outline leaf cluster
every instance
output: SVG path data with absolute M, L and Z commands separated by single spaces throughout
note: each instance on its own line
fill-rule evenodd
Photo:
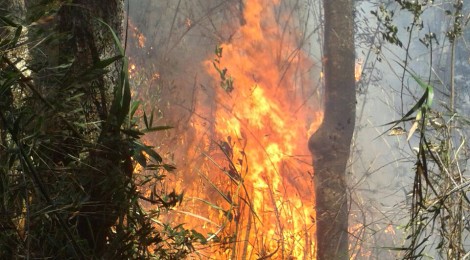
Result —
M 408 135 L 407 142 L 414 135 L 418 136 L 418 144 L 413 150 L 416 156 L 415 160 L 414 175 L 411 197 L 410 219 L 406 226 L 408 245 L 393 249 L 396 250 L 405 251 L 405 259 L 416 259 L 425 256 L 429 250 L 429 243 L 437 233 L 440 237 L 440 241 L 435 248 L 451 258 L 459 256 L 464 252 L 461 244 L 463 236 L 462 221 L 467 213 L 463 209 L 470 205 L 470 200 L 467 195 L 469 183 L 463 176 L 459 165 L 462 159 L 465 160 L 464 149 L 465 138 L 458 146 L 454 148 L 452 132 L 457 122 L 464 125 L 469 125 L 464 118 L 454 114 L 449 117 L 444 113 L 436 111 L 432 106 L 434 95 L 434 87 L 426 83 L 413 73 L 405 69 L 424 91 L 423 95 L 401 119 L 390 123 L 394 127 L 400 123 L 412 122 Z
M 214 67 L 218 73 L 220 77 L 221 81 L 220 80 L 220 85 L 227 93 L 231 93 L 234 89 L 233 84 L 233 79 L 231 76 L 227 75 L 227 68 L 223 68 L 223 70 L 220 66 L 220 60 L 221 62 L 223 48 L 219 46 L 216 46 L 215 53 L 216 57 L 212 63 Z
M 34 22 L 28 23 L 4 9 L 0 13 L 0 230 L 0 259 L 35 258 L 50 258 L 67 259 L 71 258 L 168 259 L 181 259 L 193 250 L 192 242 L 201 237 L 198 233 L 185 230 L 183 226 L 173 227 L 158 220 L 160 214 L 181 202 L 183 195 L 174 191 L 166 194 L 161 187 L 166 172 L 173 170 L 174 166 L 164 163 L 162 158 L 155 149 L 139 140 L 147 132 L 167 130 L 168 126 L 154 126 L 153 116 L 144 112 L 142 118 L 136 116 L 140 102 L 131 102 L 131 93 L 125 52 L 114 30 L 104 21 L 89 24 L 91 29 L 110 36 L 107 43 L 92 40 L 91 45 L 101 45 L 117 51 L 109 58 L 99 57 L 85 66 L 78 53 L 63 52 L 59 63 L 45 62 L 40 66 L 35 66 L 43 53 L 54 55 L 55 49 L 40 43 L 46 38 L 56 37 L 57 43 L 66 45 L 63 40 L 73 38 L 58 34 L 46 35 L 37 32 L 37 23 L 44 15 L 39 14 Z M 146 211 L 141 202 L 146 201 L 154 205 L 152 211 Z M 146 126 L 141 130 L 139 124 L 143 120 Z M 60 14 L 47 12 L 53 17 Z M 152 189 L 149 196 L 145 189 Z

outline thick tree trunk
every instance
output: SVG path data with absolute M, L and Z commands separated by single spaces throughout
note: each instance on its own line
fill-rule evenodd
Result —
M 62 100 L 69 100 L 64 104 L 56 104 L 57 107 L 66 107 L 63 117 L 57 117 L 54 109 L 48 109 L 47 120 L 42 127 L 44 132 L 53 141 L 50 149 L 44 152 L 43 157 L 48 159 L 47 164 L 51 166 L 70 166 L 71 176 L 80 181 L 81 191 L 68 190 L 62 192 L 78 193 L 83 199 L 75 210 L 67 219 L 74 234 L 78 234 L 79 240 L 84 240 L 88 243 L 89 251 L 84 253 L 100 258 L 107 253 L 107 249 L 109 233 L 117 218 L 125 208 L 119 202 L 126 201 L 124 197 L 130 174 L 133 170 L 129 166 L 130 162 L 129 147 L 119 147 L 122 144 L 120 126 L 107 125 L 113 88 L 118 83 L 118 70 L 111 67 L 106 68 L 111 72 L 100 75 L 82 79 L 82 75 L 102 60 L 117 55 L 115 44 L 110 32 L 98 19 L 110 25 L 117 34 L 121 33 L 122 13 L 122 0 L 83 0 L 63 1 L 41 0 L 26 0 L 29 19 L 36 22 L 37 27 L 30 31 L 30 39 L 42 39 L 44 31 L 53 34 L 55 42 L 40 45 L 30 51 L 34 63 L 40 70 L 33 75 L 34 81 L 42 95 L 53 103 Z M 66 76 L 55 80 L 49 69 L 43 68 L 62 66 L 71 63 Z M 44 12 L 44 4 L 55 6 L 59 11 L 48 17 Z M 87 127 L 71 127 L 63 121 L 79 123 Z M 83 109 L 84 113 L 72 113 L 68 109 Z M 46 166 L 41 176 L 48 176 L 50 171 Z M 99 127 L 90 126 L 89 122 L 99 122 Z M 75 158 L 81 157 L 83 164 L 77 163 Z M 53 187 L 47 187 L 51 194 L 55 194 Z M 78 94 L 82 94 L 81 98 L 73 98 Z M 69 196 L 60 194 L 63 198 Z M 78 196 L 72 193 L 70 197 Z
M 129 168 L 130 158 L 128 148 L 120 147 L 122 143 L 120 131 L 120 126 L 107 124 L 110 115 L 108 109 L 110 104 L 112 87 L 117 84 L 117 71 L 113 71 L 95 79 L 92 83 L 82 83 L 85 94 L 83 102 L 90 104 L 86 107 L 89 117 L 87 121 L 102 121 L 101 127 L 94 134 L 92 129 L 87 137 L 97 138 L 97 143 L 89 152 L 88 164 L 93 167 L 86 167 L 79 175 L 87 181 L 82 184 L 89 199 L 83 205 L 77 218 L 77 229 L 79 236 L 87 241 L 94 255 L 101 257 L 107 254 L 107 238 L 118 217 L 125 208 L 117 204 L 125 201 L 125 192 L 132 170 L 132 164 Z M 74 0 L 72 5 L 63 5 L 58 14 L 58 31 L 73 36 L 70 40 L 63 43 L 59 51 L 61 53 L 73 55 L 74 62 L 71 68 L 74 74 L 78 75 L 103 59 L 116 55 L 115 44 L 111 37 L 111 34 L 104 25 L 98 23 L 96 19 L 101 19 L 112 27 L 119 35 L 121 31 L 122 16 L 120 16 L 122 1 L 118 0 Z
M 325 54 L 325 93 L 324 120 L 317 132 L 310 137 L 309 148 L 313 155 L 313 161 L 315 172 L 316 206 L 317 216 L 317 259 L 321 260 L 330 259 L 348 259 L 348 214 L 347 193 L 345 177 L 347 161 L 349 156 L 350 146 L 355 124 L 355 84 L 354 69 L 353 4 L 351 0 L 324 0 L 325 26 L 324 48 Z

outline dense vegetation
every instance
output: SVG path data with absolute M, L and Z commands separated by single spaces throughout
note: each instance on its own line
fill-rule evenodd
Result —
M 405 245 L 393 249 L 403 251 L 405 259 L 414 259 L 426 257 L 441 257 L 447 259 L 465 259 L 468 255 L 468 225 L 466 220 L 469 216 L 468 179 L 466 172 L 468 168 L 468 103 L 463 99 L 468 93 L 468 83 L 463 80 L 469 69 L 468 63 L 460 57 L 468 57 L 468 48 L 465 43 L 468 39 L 468 11 L 468 6 L 464 6 L 464 1 L 405 1 L 397 0 L 381 6 L 371 13 L 376 16 L 382 28 L 380 33 L 384 41 L 400 50 L 395 53 L 403 54 L 402 60 L 398 61 L 399 67 L 400 95 L 401 107 L 400 119 L 389 124 L 392 135 L 396 135 L 396 130 L 405 130 L 397 135 L 404 134 L 412 152 L 406 156 L 414 163 L 412 185 L 410 194 L 409 219 L 404 228 L 407 235 Z M 405 30 L 395 24 L 409 20 Z M 408 107 L 404 104 L 413 99 L 412 105 Z M 422 54 L 422 59 L 412 59 Z
M 172 227 L 158 221 L 160 213 L 179 203 L 183 197 L 175 192 L 163 193 L 160 184 L 167 171 L 175 167 L 163 163 L 158 153 L 139 139 L 146 132 L 164 130 L 165 126 L 153 126 L 153 117 L 140 110 L 138 102 L 132 102 L 124 47 L 120 43 L 122 12 L 120 1 L 75 1 L 73 5 L 65 1 L 30 1 L 24 6 L 16 1 L 0 1 L 0 215 L 0 259 L 34 258 L 39 259 L 51 258 L 66 259 L 70 258 L 145 259 L 152 257 L 164 259 L 180 259 L 193 249 L 189 239 L 199 234 L 184 229 L 180 226 Z M 152 211 L 146 213 L 141 204 L 142 199 L 154 205 Z M 146 186 L 151 192 L 142 195 L 140 188 Z
M 162 184 L 166 174 L 174 169 L 173 165 L 166 164 L 158 152 L 140 140 L 146 133 L 167 130 L 169 126 L 154 126 L 154 114 L 143 111 L 140 103 L 131 99 L 132 83 L 129 79 L 125 40 L 127 25 L 122 26 L 122 6 L 119 0 L 76 0 L 72 1 L 42 0 L 21 1 L 0 0 L 0 259 L 34 258 L 181 259 L 194 250 L 193 242 L 208 242 L 196 230 L 187 230 L 181 225 L 170 226 L 159 218 L 162 213 L 181 203 L 182 195 L 174 191 L 167 192 Z M 435 257 L 458 259 L 468 257 L 469 214 L 468 145 L 469 108 L 463 97 L 468 97 L 468 63 L 459 58 L 468 56 L 468 35 L 469 10 L 463 1 L 417 1 L 391 0 L 381 2 L 371 9 L 379 24 L 375 32 L 357 37 L 381 39 L 375 43 L 368 43 L 378 62 L 388 63 L 398 73 L 397 104 L 391 104 L 398 120 L 384 119 L 382 123 L 391 122 L 386 128 L 399 145 L 404 158 L 396 159 L 411 177 L 405 192 L 407 207 L 399 210 L 408 216 L 404 225 L 392 223 L 395 229 L 402 228 L 405 237 L 391 248 L 401 257 L 408 259 Z M 367 222 L 365 212 L 362 227 L 373 236 L 382 230 Z M 360 253 L 365 238 L 350 231 Z M 343 226 L 352 214 L 343 202 Z M 399 58 L 397 63 L 384 54 L 387 49 Z M 373 246 L 378 250 L 386 251 L 379 238 Z M 355 191 L 346 191 L 342 183 L 340 193 L 350 195 Z M 195 25 L 189 24 L 178 41 Z M 357 85 L 365 86 L 372 82 L 364 80 Z M 321 2 L 310 0 L 309 7 Z M 426 62 L 418 63 L 416 56 Z M 341 152 L 346 153 L 348 148 L 342 147 Z M 141 203 L 153 204 L 146 208 Z

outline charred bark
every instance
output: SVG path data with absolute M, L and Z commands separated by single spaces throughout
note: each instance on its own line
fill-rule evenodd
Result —
M 321 260 L 330 259 L 348 259 L 348 208 L 346 180 L 346 168 L 350 150 L 350 146 L 355 124 L 355 106 L 356 102 L 355 93 L 354 63 L 353 2 L 349 0 L 324 1 L 325 27 L 324 44 L 325 62 L 324 66 L 325 76 L 325 91 L 324 120 L 318 131 L 309 138 L 309 148 L 313 155 L 313 161 L 315 172 L 314 178 L 316 191 L 317 231 L 317 259 Z

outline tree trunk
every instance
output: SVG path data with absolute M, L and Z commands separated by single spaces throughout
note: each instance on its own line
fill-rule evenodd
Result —
M 28 33 L 31 39 L 42 39 L 47 32 L 53 35 L 55 42 L 40 44 L 31 51 L 31 56 L 38 72 L 33 73 L 34 82 L 40 93 L 54 104 L 55 109 L 36 109 L 46 111 L 44 117 L 48 118 L 42 126 L 42 132 L 52 140 L 49 149 L 41 154 L 48 166 L 41 170 L 41 176 L 59 176 L 58 172 L 50 172 L 50 168 L 57 166 L 68 169 L 64 174 L 69 174 L 79 182 L 80 190 L 55 191 L 53 187 L 46 187 L 50 194 L 65 197 L 82 197 L 81 201 L 67 218 L 70 229 L 76 229 L 71 233 L 78 234 L 78 239 L 88 242 L 89 251 L 84 253 L 100 258 L 107 252 L 108 237 L 112 227 L 125 207 L 119 203 L 125 201 L 126 188 L 133 169 L 129 167 L 130 161 L 129 147 L 122 147 L 120 126 L 108 124 L 109 108 L 112 98 L 112 91 L 118 80 L 118 70 L 112 65 L 107 68 L 109 72 L 87 72 L 102 60 L 117 55 L 115 44 L 110 31 L 97 20 L 102 20 L 113 28 L 117 35 L 121 34 L 122 12 L 122 0 L 80 0 L 64 1 L 42 0 L 26 0 L 28 18 L 38 25 Z M 70 66 L 65 75 L 55 79 L 51 69 L 66 64 Z M 43 9 L 47 4 L 58 9 L 57 13 L 49 16 L 43 12 L 51 10 Z M 64 111 L 62 116 L 56 116 L 59 108 Z M 73 113 L 74 109 L 81 109 L 84 113 Z M 65 124 L 64 121 L 78 123 L 75 125 Z M 91 126 L 90 122 L 96 122 L 99 127 Z M 44 184 L 53 182 L 48 180 L 43 180 Z M 61 100 L 67 101 L 60 105 Z M 76 94 L 82 94 L 79 99 Z
M 120 126 L 109 123 L 108 117 L 113 116 L 108 113 L 110 104 L 112 87 L 116 85 L 118 77 L 116 69 L 95 79 L 92 83 L 82 83 L 85 94 L 83 102 L 87 102 L 88 122 L 97 121 L 102 123 L 97 132 L 90 131 L 89 137 L 97 137 L 96 144 L 89 152 L 88 164 L 93 167 L 85 167 L 79 174 L 85 181 L 83 185 L 88 198 L 80 210 L 77 220 L 77 231 L 81 238 L 87 240 L 94 256 L 101 257 L 107 253 L 107 238 L 112 227 L 125 208 L 117 203 L 125 202 L 125 191 L 131 174 L 133 170 L 130 161 L 129 149 L 122 146 Z M 63 5 L 58 14 L 58 28 L 61 33 L 69 34 L 73 37 L 68 41 L 63 42 L 59 52 L 73 55 L 74 62 L 71 68 L 74 74 L 78 75 L 103 59 L 117 55 L 110 31 L 95 19 L 100 19 L 109 24 L 118 35 L 121 31 L 122 9 L 120 0 L 97 1 L 93 0 L 74 0 L 72 5 Z
M 324 0 L 325 26 L 324 44 L 325 60 L 325 91 L 324 120 L 318 131 L 311 136 L 309 142 L 309 148 L 313 155 L 313 163 L 315 171 L 314 179 L 316 192 L 317 230 L 317 259 L 321 260 L 330 259 L 348 259 L 348 212 L 346 178 L 346 168 L 350 150 L 350 146 L 355 124 L 355 106 L 356 102 L 355 93 L 354 63 L 353 4 L 352 0 Z

